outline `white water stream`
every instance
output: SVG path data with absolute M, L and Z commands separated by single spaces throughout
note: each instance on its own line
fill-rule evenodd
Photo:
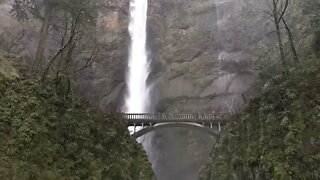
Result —
M 127 113 L 144 113 L 148 112 L 149 98 L 149 94 L 147 84 L 147 80 L 149 73 L 149 62 L 147 56 L 146 46 L 147 30 L 146 31 L 147 18 L 148 0 L 131 0 L 130 5 L 130 18 L 129 31 L 131 38 L 131 43 L 129 55 L 128 68 L 127 76 L 126 78 L 128 91 L 125 100 L 125 108 L 123 111 Z

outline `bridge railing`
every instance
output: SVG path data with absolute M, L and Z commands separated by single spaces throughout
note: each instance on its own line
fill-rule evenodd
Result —
M 120 114 L 121 118 L 128 120 L 195 120 L 193 119 L 200 120 L 222 120 L 227 118 L 225 117 L 229 114 L 228 113 L 208 114 L 192 113 L 194 114 L 167 114 L 157 113 L 153 114 L 147 113 L 138 114 L 131 113 L 127 114 Z

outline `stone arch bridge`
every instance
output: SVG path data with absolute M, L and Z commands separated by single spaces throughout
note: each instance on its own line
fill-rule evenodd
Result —
M 180 127 L 184 127 L 196 129 L 213 136 L 219 137 L 221 132 L 226 125 L 228 121 L 229 113 L 205 114 L 196 113 L 190 114 L 167 114 L 153 113 L 155 114 L 147 113 L 142 114 L 120 114 L 121 118 L 125 120 L 127 124 L 127 126 L 133 128 L 133 132 L 132 137 L 138 138 L 152 131 L 165 128 Z

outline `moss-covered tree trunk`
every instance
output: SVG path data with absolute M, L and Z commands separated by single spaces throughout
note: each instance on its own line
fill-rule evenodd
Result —
M 43 20 L 38 43 L 35 58 L 31 69 L 35 74 L 39 75 L 43 66 L 44 62 L 43 62 L 45 47 L 46 49 L 46 42 L 48 37 L 48 33 L 52 16 L 53 12 L 53 5 L 51 2 L 47 1 L 45 1 L 45 9 L 44 20 Z

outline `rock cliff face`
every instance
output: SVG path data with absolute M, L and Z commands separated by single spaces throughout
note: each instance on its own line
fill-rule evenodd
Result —
M 253 28 L 262 18 L 257 20 L 253 25 L 238 17 L 244 13 L 248 13 L 244 4 L 238 1 L 225 1 L 221 2 L 184 0 L 166 0 L 162 1 L 151 1 L 152 7 L 150 12 L 149 27 L 149 41 L 154 70 L 150 78 L 151 83 L 154 90 L 156 112 L 179 113 L 209 113 L 213 111 L 226 112 L 231 112 L 235 111 L 245 104 L 253 93 L 258 79 L 253 70 L 255 58 L 250 52 L 251 45 L 264 37 L 260 34 L 268 33 L 269 23 L 257 28 Z M 159 179 L 171 180 L 175 179 L 179 180 L 196 179 L 198 175 L 197 171 L 203 163 L 211 150 L 214 140 L 206 135 L 187 129 L 170 129 L 152 133 L 150 157 L 154 164 L 155 170 Z M 243 36 L 251 31 L 252 36 Z
M 274 25 L 268 14 L 263 11 L 271 11 L 264 1 L 220 0 L 214 1 L 204 0 L 200 1 L 188 0 L 169 0 L 155 1 L 151 0 L 149 15 L 149 45 L 153 67 L 153 71 L 149 80 L 153 88 L 155 112 L 180 113 L 192 113 L 200 112 L 209 113 L 213 110 L 221 112 L 235 112 L 244 106 L 263 84 L 258 75 L 257 68 L 267 69 L 271 72 L 277 70 L 277 63 L 278 52 L 276 44 L 276 35 L 274 31 Z M 214 141 L 205 135 L 186 129 L 174 129 L 152 133 L 150 156 L 159 179 L 169 180 L 174 179 L 196 179 L 197 171 L 207 156 L 211 146 Z M 297 7 L 304 7 L 304 4 L 292 2 L 289 7 L 288 16 L 288 21 L 296 38 L 296 42 L 299 47 L 299 54 L 305 53 L 307 49 L 311 49 L 312 35 L 308 21 L 299 21 L 306 17 L 306 13 Z M 282 31 L 286 49 L 289 49 L 285 32 Z M 290 52 L 286 51 L 287 59 L 290 60 Z
M 254 63 L 257 58 L 252 52 L 257 42 L 264 40 L 266 34 L 272 30 L 269 23 L 258 24 L 265 20 L 262 15 L 248 21 L 245 17 L 252 16 L 250 7 L 239 1 L 220 1 L 215 2 L 207 0 L 198 1 L 192 0 L 150 0 L 148 16 L 148 48 L 152 71 L 148 80 L 152 88 L 153 108 L 156 112 L 179 113 L 191 113 L 195 112 L 209 113 L 213 111 L 226 112 L 236 111 L 249 99 L 253 92 L 258 79 L 253 71 Z M 108 51 L 104 53 L 96 64 L 78 79 L 79 88 L 86 96 L 103 109 L 121 109 L 122 99 L 125 93 L 125 75 L 128 39 L 127 27 L 128 23 L 128 0 L 122 0 L 115 4 L 116 9 L 103 13 L 100 24 L 101 41 L 105 42 L 110 47 Z M 214 140 L 204 134 L 188 129 L 169 129 L 153 133 L 150 137 L 149 155 L 159 179 L 170 180 L 180 180 L 196 179 L 198 170 L 207 158 L 213 144 Z M 250 32 L 251 36 L 244 36 Z
M 253 44 L 263 38 L 262 34 L 269 32 L 265 29 L 269 24 L 262 25 L 257 28 L 253 28 L 258 22 L 251 25 L 238 17 L 240 13 L 244 13 L 245 6 L 237 1 L 227 1 L 215 3 L 211 1 L 165 1 L 151 2 L 154 6 L 152 8 L 149 23 L 150 29 L 149 34 L 151 57 L 155 67 L 150 80 L 154 88 L 154 91 L 158 98 L 156 102 L 157 111 L 184 112 L 212 112 L 214 101 L 226 97 L 230 97 L 243 94 L 250 91 L 251 85 L 255 83 L 255 79 L 250 68 L 254 58 L 250 53 L 250 49 Z M 216 109 L 224 110 L 225 104 L 221 105 L 217 105 Z M 237 97 L 240 104 L 244 97 Z M 244 34 L 249 32 L 250 36 L 245 37 Z M 261 22 L 261 18 L 256 21 Z M 179 106 L 177 103 L 184 104 Z
M 148 43 L 149 57 L 152 63 L 152 71 L 149 78 L 149 83 L 152 88 L 153 108 L 156 112 L 210 112 L 214 109 L 218 111 L 229 111 L 233 108 L 241 107 L 251 96 L 257 83 L 257 78 L 253 69 L 257 69 L 257 62 L 275 59 L 277 52 L 275 52 L 275 35 L 273 25 L 267 14 L 262 13 L 262 9 L 269 9 L 265 5 L 264 0 L 235 1 L 231 0 L 224 1 L 218 0 L 214 2 L 210 0 L 150 0 L 148 14 Z M 129 35 L 127 31 L 129 0 L 112 0 L 112 8 L 105 12 L 102 12 L 99 27 L 100 40 L 108 46 L 107 50 L 100 55 L 98 62 L 79 79 L 78 84 L 83 93 L 99 105 L 102 109 L 111 110 L 119 110 L 123 102 L 123 97 L 125 93 L 125 71 L 127 67 L 127 59 L 129 39 Z M 293 31 L 296 37 L 300 37 L 298 46 L 304 49 L 311 49 L 308 42 L 313 38 L 305 35 L 308 30 L 302 9 L 298 10 L 302 3 L 294 2 L 289 13 L 296 15 L 289 23 L 298 24 Z

